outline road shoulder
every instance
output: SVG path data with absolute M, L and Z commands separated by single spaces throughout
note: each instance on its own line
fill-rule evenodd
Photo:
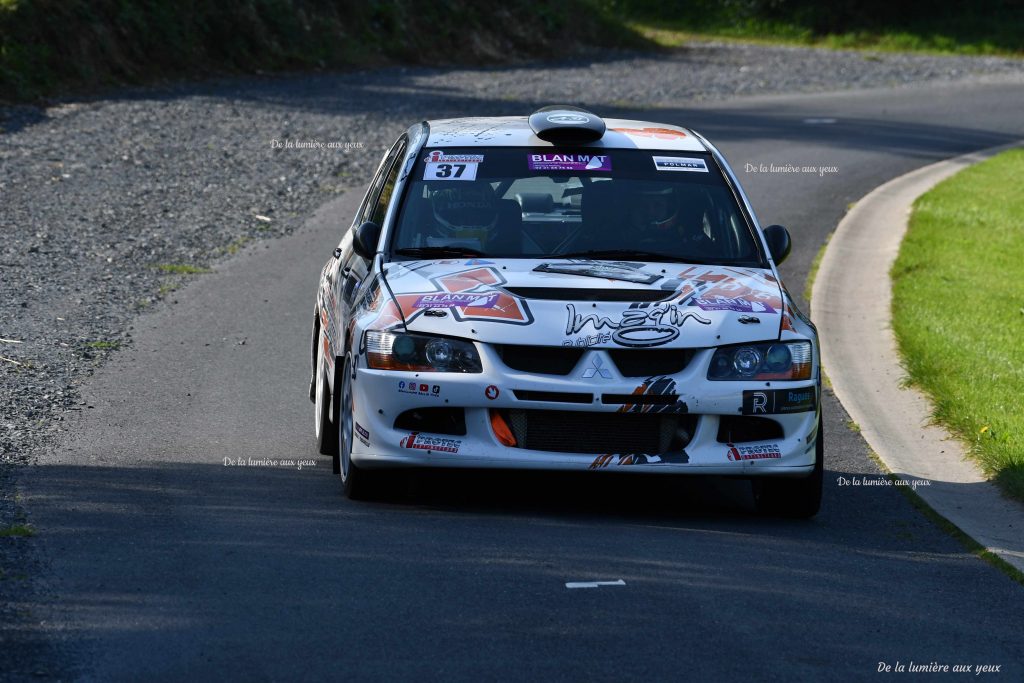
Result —
M 964 446 L 931 418 L 933 408 L 922 393 L 906 385 L 891 325 L 892 284 L 888 274 L 897 256 L 914 200 L 938 183 L 962 169 L 1022 143 L 1016 143 L 965 155 L 933 164 L 891 180 L 863 197 L 839 224 L 821 262 L 812 291 L 811 316 L 820 329 L 823 362 L 838 399 L 860 427 L 867 442 L 898 481 L 910 486 L 925 503 L 1001 560 L 1024 572 L 1024 506 L 1003 496 L 967 456 Z

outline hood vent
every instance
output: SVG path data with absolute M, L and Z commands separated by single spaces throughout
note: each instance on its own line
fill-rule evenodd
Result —
M 579 288 L 525 287 L 506 287 L 506 291 L 516 296 L 529 299 L 567 301 L 618 302 L 653 302 L 666 300 L 676 295 L 674 291 L 655 289 L 601 289 Z

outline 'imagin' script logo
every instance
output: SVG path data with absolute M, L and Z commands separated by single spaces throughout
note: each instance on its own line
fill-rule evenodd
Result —
M 635 348 L 642 348 L 658 346 L 671 342 L 679 336 L 681 328 L 686 321 L 692 319 L 700 324 L 708 325 L 712 322 L 691 310 L 682 310 L 674 304 L 635 304 L 623 311 L 618 321 L 592 313 L 587 315 L 577 314 L 573 304 L 566 304 L 568 316 L 566 328 L 566 336 L 577 334 L 589 324 L 597 331 L 606 328 L 614 330 L 611 336 L 613 341 L 620 345 Z

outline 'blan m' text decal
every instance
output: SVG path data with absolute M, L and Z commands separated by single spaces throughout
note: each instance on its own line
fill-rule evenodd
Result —
M 387 304 L 380 321 L 400 323 L 399 312 L 407 325 L 427 311 L 441 308 L 449 310 L 456 321 L 483 321 L 519 325 L 528 325 L 535 321 L 526 300 L 508 293 L 501 287 L 507 282 L 494 267 L 477 267 L 468 270 L 436 276 L 429 279 L 433 290 L 404 293 L 395 295 L 398 309 L 393 301 Z

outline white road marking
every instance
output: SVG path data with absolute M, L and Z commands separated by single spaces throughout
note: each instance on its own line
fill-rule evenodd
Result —
M 597 588 L 603 586 L 622 586 L 626 585 L 624 580 L 620 579 L 616 581 L 605 581 L 583 582 L 569 582 L 565 583 L 566 588 L 570 589 L 579 588 Z

